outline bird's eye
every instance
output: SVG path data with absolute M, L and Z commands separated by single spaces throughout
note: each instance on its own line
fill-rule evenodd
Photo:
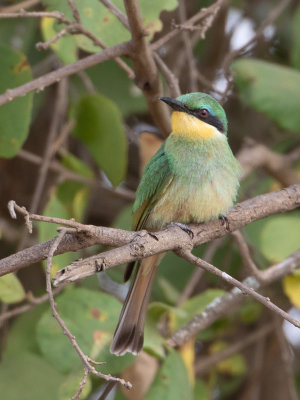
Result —
M 201 117 L 205 118 L 209 115 L 209 111 L 208 110 L 204 108 L 205 109 L 201 109 L 200 112 L 199 111 Z

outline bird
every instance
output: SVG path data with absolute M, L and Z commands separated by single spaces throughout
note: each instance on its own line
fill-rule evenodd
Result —
M 203 92 L 186 93 L 176 98 L 164 97 L 159 98 L 172 109 L 171 122 L 172 131 L 156 153 L 150 160 L 146 166 L 136 193 L 136 197 L 133 207 L 133 229 L 138 230 L 144 229 L 150 232 L 158 231 L 167 227 L 169 223 L 174 223 L 189 233 L 188 223 L 202 223 L 215 219 L 220 218 L 224 221 L 226 213 L 236 199 L 238 191 L 241 168 L 228 143 L 227 136 L 228 124 L 224 108 L 211 96 Z M 143 348 L 145 319 L 151 291 L 158 266 L 164 254 L 157 254 L 135 262 L 129 263 L 124 274 L 125 282 L 135 272 L 116 327 L 110 350 L 114 355 L 123 355 L 127 352 L 137 355 Z

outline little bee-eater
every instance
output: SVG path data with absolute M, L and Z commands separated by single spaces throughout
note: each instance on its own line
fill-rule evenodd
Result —
M 227 120 L 225 112 L 221 105 L 212 97 L 203 93 L 189 93 L 174 99 L 167 97 L 160 98 L 173 109 L 172 118 L 172 132 L 146 166 L 136 194 L 136 199 L 133 206 L 133 225 L 135 230 L 145 229 L 151 231 L 156 231 L 165 228 L 168 223 L 177 222 L 184 224 L 205 222 L 217 218 L 222 217 L 231 206 L 236 198 L 239 184 L 240 167 L 229 146 L 227 139 Z M 136 354 L 142 349 L 146 312 L 154 279 L 162 254 L 158 254 L 137 262 L 136 272 L 126 299 L 122 309 L 111 347 L 111 352 L 117 355 L 122 355 L 128 352 Z M 135 263 L 130 263 L 125 272 L 125 280 L 130 277 Z

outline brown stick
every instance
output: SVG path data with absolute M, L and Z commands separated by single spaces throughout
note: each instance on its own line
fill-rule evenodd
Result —
M 86 355 L 84 353 L 78 344 L 75 338 L 67 327 L 63 319 L 59 314 L 57 310 L 53 294 L 51 283 L 51 275 L 52 259 L 56 250 L 60 242 L 63 238 L 66 233 L 66 229 L 62 229 L 50 248 L 49 253 L 47 257 L 46 274 L 46 289 L 49 297 L 49 301 L 52 312 L 52 315 L 56 320 L 60 326 L 63 332 L 68 338 L 73 348 L 74 348 L 81 360 L 84 368 L 84 375 L 80 383 L 79 388 L 76 393 L 72 398 L 72 400 L 78 399 L 82 391 L 83 387 L 86 382 L 88 373 L 90 373 L 98 377 L 107 381 L 112 381 L 117 382 L 123 385 L 129 389 L 132 387 L 131 383 L 119 378 L 109 375 L 103 374 L 96 370 L 93 364 L 102 364 L 91 359 Z
M 244 299 L 244 294 L 239 289 L 235 288 L 223 296 L 216 299 L 206 307 L 202 313 L 195 316 L 188 324 L 177 331 L 172 336 L 168 341 L 168 344 L 174 347 L 181 346 L 193 337 L 199 332 L 209 326 L 223 316 L 226 315 L 238 306 Z M 298 250 L 287 258 L 287 259 L 269 268 L 266 272 L 269 272 L 270 279 L 268 283 L 273 282 L 287 275 L 292 273 L 295 269 L 300 267 L 300 250 Z M 263 286 L 253 277 L 248 277 L 243 282 L 243 284 L 256 290 Z
M 7 89 L 6 92 L 0 95 L 0 106 L 11 101 L 15 98 L 21 97 L 32 91 L 42 91 L 46 87 L 66 77 L 88 68 L 119 56 L 123 56 L 128 55 L 131 48 L 130 42 L 125 42 L 118 45 L 114 46 L 95 54 L 93 54 L 74 63 L 63 67 L 51 72 L 13 89 Z
M 187 234 L 177 227 L 169 227 L 163 231 L 155 233 L 157 240 L 144 231 L 138 232 L 132 232 L 111 228 L 90 226 L 79 224 L 74 221 L 61 220 L 56 218 L 53 222 L 72 226 L 80 231 L 74 237 L 67 235 L 58 248 L 56 254 L 60 254 L 69 251 L 73 251 L 99 243 L 111 247 L 124 246 L 114 250 L 86 260 L 80 264 L 88 264 L 91 259 L 91 265 L 83 266 L 84 273 L 89 275 L 97 272 L 97 257 L 100 265 L 104 258 L 106 264 L 106 268 L 129 261 L 145 257 L 165 251 L 169 251 L 178 248 L 192 245 L 197 246 L 227 234 L 228 230 L 217 220 L 202 224 L 190 226 L 194 234 L 192 241 Z M 238 204 L 229 211 L 227 215 L 229 222 L 229 230 L 233 231 L 264 217 L 294 209 L 300 206 L 300 183 L 282 190 L 258 196 Z M 0 260 L 0 276 L 25 267 L 31 264 L 45 259 L 52 241 L 48 241 L 25 250 Z M 72 267 L 69 271 L 64 270 L 67 279 L 72 279 Z M 40 220 L 46 217 L 28 215 L 32 219 L 36 218 Z M 23 209 L 23 216 L 27 213 Z
M 225 272 L 220 270 L 211 264 L 193 255 L 190 250 L 181 250 L 176 253 L 191 263 L 217 276 L 236 288 L 237 288 L 244 294 L 246 294 L 252 297 L 263 305 L 279 315 L 284 319 L 288 321 L 296 327 L 300 329 L 300 321 L 298 321 L 293 318 L 287 313 L 271 302 L 270 298 L 265 297 L 256 292 L 252 287 L 244 284 L 231 276 Z
M 162 94 L 162 88 L 150 46 L 145 36 L 147 35 L 143 26 L 140 10 L 137 0 L 124 0 L 129 25 L 132 37 L 132 48 L 131 55 L 133 60 L 137 86 L 142 90 L 146 98 L 151 115 L 155 123 L 160 130 L 166 136 L 171 132 L 169 114 L 166 105 L 159 101 L 159 98 Z

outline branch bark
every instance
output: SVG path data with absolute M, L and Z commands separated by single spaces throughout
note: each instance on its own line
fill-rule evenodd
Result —
M 132 36 L 132 40 L 131 42 L 132 48 L 131 55 L 133 60 L 137 86 L 142 90 L 146 98 L 151 115 L 156 125 L 167 137 L 171 130 L 169 115 L 166 105 L 159 101 L 159 98 L 162 94 L 162 87 L 150 45 L 146 38 L 147 34 L 142 23 L 142 19 L 138 3 L 136 0 L 125 0 L 124 2 L 128 19 L 128 22 Z
M 175 226 L 171 226 L 164 230 L 156 233 L 154 237 L 145 231 L 134 232 L 111 228 L 80 224 L 71 220 L 51 219 L 51 222 L 75 228 L 74 234 L 66 234 L 54 254 L 60 254 L 70 251 L 75 251 L 96 244 L 115 247 L 122 246 L 116 249 L 105 252 L 82 261 L 78 261 L 60 272 L 56 277 L 57 284 L 62 280 L 72 281 L 75 275 L 76 280 L 92 274 L 98 272 L 101 264 L 104 270 L 120 264 L 163 252 L 191 246 L 195 247 L 219 237 L 225 236 L 228 232 L 238 229 L 256 220 L 261 219 L 267 216 L 292 210 L 300 206 L 300 183 L 284 189 L 255 197 L 238 204 L 231 209 L 227 215 L 229 222 L 229 231 L 221 224 L 218 219 L 204 224 L 194 224 L 190 226 L 194 234 L 193 240 L 184 232 Z M 53 240 L 51 240 L 31 247 L 8 257 L 0 260 L 0 276 L 12 272 L 36 262 L 46 259 Z M 44 220 L 48 217 L 28 215 L 32 219 Z M 82 274 L 78 274 L 78 269 L 82 269 Z

